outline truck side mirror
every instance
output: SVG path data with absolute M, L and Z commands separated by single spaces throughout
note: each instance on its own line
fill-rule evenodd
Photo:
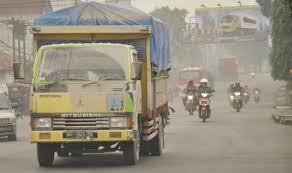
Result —
M 14 75 L 14 79 L 19 80 L 25 79 L 24 78 L 24 67 L 22 63 L 14 63 L 13 66 Z
M 133 62 L 131 65 L 131 72 L 130 76 L 132 80 L 141 80 L 142 72 L 142 63 L 140 62 Z

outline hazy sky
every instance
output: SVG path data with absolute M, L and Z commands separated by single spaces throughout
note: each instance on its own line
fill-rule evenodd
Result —
M 199 7 L 202 5 L 200 4 L 205 4 L 207 6 L 217 6 L 218 3 L 220 3 L 224 6 L 238 5 L 238 0 L 133 0 L 133 5 L 144 11 L 148 12 L 151 11 L 156 8 L 163 6 L 168 5 L 171 7 L 185 8 L 191 12 L 193 12 L 195 8 Z M 245 5 L 252 5 L 256 4 L 256 0 L 241 0 L 242 4 Z
M 195 8 L 197 8 L 201 6 L 201 4 L 205 4 L 207 6 L 213 6 L 211 7 L 217 6 L 218 3 L 221 3 L 222 6 L 228 6 L 239 5 L 238 2 L 240 0 L 132 0 L 132 5 L 146 12 L 151 12 L 153 9 L 158 8 L 162 6 L 166 6 L 167 5 L 171 7 L 184 8 L 190 11 L 190 13 L 193 13 Z M 256 0 L 241 0 L 243 6 L 244 5 L 252 5 L 256 4 Z M 94 0 L 100 2 L 105 1 L 103 0 Z M 86 0 L 82 0 L 84 1 Z

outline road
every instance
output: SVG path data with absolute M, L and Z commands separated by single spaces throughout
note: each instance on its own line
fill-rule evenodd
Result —
M 217 82 L 216 93 L 212 101 L 213 109 L 212 119 L 206 123 L 202 123 L 197 116 L 189 116 L 180 106 L 180 102 L 174 105 L 177 110 L 176 115 L 172 117 L 171 125 L 166 130 L 166 148 L 162 157 L 144 157 L 137 166 L 124 166 L 121 161 L 122 157 L 119 153 L 85 156 L 78 158 L 68 158 L 56 159 L 54 168 L 39 168 L 36 159 L 36 149 L 35 145 L 29 143 L 28 135 L 29 131 L 29 123 L 27 118 L 18 122 L 18 142 L 12 142 L 2 141 L 0 144 L 0 168 L 1 172 L 19 173 L 35 173 L 50 172 L 75 173 L 84 172 L 89 173 L 94 172 L 105 173 L 130 173 L 137 172 L 141 173 L 158 172 L 176 173 L 180 172 L 189 173 L 290 173 L 292 172 L 292 126 L 288 126 L 276 124 L 271 118 L 272 108 L 272 93 L 279 84 L 274 82 L 266 75 L 257 78 L 257 83 L 252 83 L 263 89 L 264 94 L 262 102 L 257 105 L 251 103 L 240 113 L 236 113 L 228 104 L 226 98 L 226 90 L 227 84 Z

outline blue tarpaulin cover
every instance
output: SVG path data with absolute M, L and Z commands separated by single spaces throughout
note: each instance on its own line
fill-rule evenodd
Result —
M 35 19 L 34 25 L 45 26 L 63 26 L 86 25 L 144 25 L 151 26 L 152 33 L 151 34 L 151 53 L 152 63 L 156 65 L 159 70 L 165 70 L 170 68 L 170 59 L 169 36 L 169 32 L 166 26 L 160 21 L 152 16 L 145 13 L 135 8 L 131 7 L 127 7 L 115 5 L 109 5 L 101 3 L 95 2 L 87 2 L 77 6 L 64 9 L 41 16 Z

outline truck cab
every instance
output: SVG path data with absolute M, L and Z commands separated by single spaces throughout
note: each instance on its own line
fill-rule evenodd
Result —
M 122 143 L 116 147 L 126 147 L 125 143 L 138 141 L 138 114 L 141 113 L 141 107 L 140 82 L 138 81 L 141 77 L 141 65 L 138 61 L 137 56 L 137 52 L 133 46 L 118 44 L 54 44 L 41 47 L 37 54 L 34 67 L 33 88 L 31 100 L 32 124 L 31 141 L 39 143 L 38 148 L 40 162 L 46 164 L 47 155 L 50 150 L 55 151 L 61 155 L 68 155 L 69 153 L 80 154 L 90 149 L 91 145 L 86 145 L 87 142 L 107 142 L 102 145 L 105 151 L 119 148 L 109 148 L 117 142 Z M 43 145 L 43 143 L 53 143 L 53 145 Z
M 151 45 L 150 41 L 151 31 L 147 26 L 60 26 L 43 26 L 32 28 L 34 40 L 34 51 L 35 55 L 33 71 L 33 76 L 30 94 L 30 105 L 29 109 L 31 120 L 31 142 L 37 144 L 37 157 L 40 166 L 52 166 L 56 152 L 59 157 L 70 156 L 79 156 L 85 153 L 97 153 L 122 151 L 125 163 L 131 165 L 137 164 L 141 155 L 161 156 L 164 143 L 164 137 L 165 117 L 169 115 L 167 96 L 167 84 L 168 72 L 162 70 L 157 73 L 153 72 L 153 65 L 151 61 L 150 49 Z M 22 64 L 14 64 L 15 79 L 23 79 Z M 120 43 L 116 42 L 130 42 L 134 45 Z

